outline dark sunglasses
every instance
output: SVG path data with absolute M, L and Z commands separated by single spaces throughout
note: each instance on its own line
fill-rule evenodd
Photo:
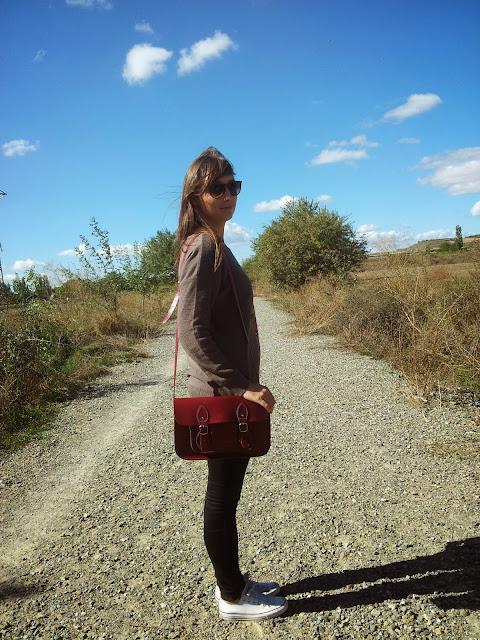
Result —
M 216 183 L 210 185 L 207 191 L 214 198 L 218 198 L 224 195 L 226 187 L 232 196 L 236 196 L 241 192 L 242 181 L 232 180 L 226 184 Z

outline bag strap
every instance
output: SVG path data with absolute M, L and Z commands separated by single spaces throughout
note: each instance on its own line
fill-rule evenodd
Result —
M 177 305 L 180 293 L 180 272 L 188 253 L 189 248 L 200 234 L 196 234 L 186 247 L 183 257 L 179 266 L 179 276 L 177 290 L 175 296 L 169 309 L 162 322 L 163 325 L 169 320 Z M 248 334 L 239 301 L 230 264 L 224 254 L 223 259 L 225 260 L 229 277 L 239 312 L 248 347 L 253 358 Z M 176 324 L 175 352 L 174 359 L 173 393 L 175 398 L 176 376 L 177 371 L 178 349 L 179 338 L 178 333 L 178 320 Z

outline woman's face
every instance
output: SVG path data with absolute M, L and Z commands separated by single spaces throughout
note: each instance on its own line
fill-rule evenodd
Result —
M 223 230 L 226 222 L 232 218 L 236 207 L 237 196 L 231 193 L 226 187 L 222 196 L 215 198 L 207 191 L 199 196 L 201 212 L 207 223 L 219 234 L 223 236 Z M 226 184 L 230 182 L 234 179 L 232 174 L 228 174 L 217 179 L 214 184 Z

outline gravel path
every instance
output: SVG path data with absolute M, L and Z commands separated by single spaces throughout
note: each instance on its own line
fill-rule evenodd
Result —
M 452 407 L 423 408 L 414 403 L 402 378 L 387 365 L 338 347 L 332 337 L 293 337 L 287 317 L 263 300 L 255 301 L 262 342 L 262 379 L 277 397 L 271 453 L 250 464 L 239 512 L 242 566 L 255 578 L 277 579 L 291 604 L 284 618 L 257 623 L 221 621 L 213 598 L 214 578 L 202 542 L 202 505 L 205 487 L 205 463 L 180 461 L 173 452 L 171 393 L 173 329 L 144 347 L 153 356 L 134 364 L 123 364 L 84 390 L 78 398 L 64 406 L 49 436 L 0 461 L 2 484 L 2 559 L 0 639 L 181 639 L 196 640 L 283 639 L 414 640 L 423 639 L 480 640 L 480 523 L 478 467 L 478 419 Z

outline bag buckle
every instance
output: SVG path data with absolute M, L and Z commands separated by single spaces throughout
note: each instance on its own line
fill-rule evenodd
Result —
M 248 431 L 248 421 L 247 423 L 248 415 L 248 409 L 244 403 L 241 403 L 237 408 L 236 413 L 238 421 L 239 430 L 242 434 Z
M 247 406 L 243 403 L 240 403 L 237 408 L 236 413 L 239 424 L 242 423 L 246 423 L 249 413 L 248 415 L 248 410 Z
M 206 433 L 208 432 L 208 428 L 209 414 L 207 408 L 202 405 L 202 406 L 198 407 L 196 414 L 196 418 L 199 426 L 199 428 L 206 428 Z

